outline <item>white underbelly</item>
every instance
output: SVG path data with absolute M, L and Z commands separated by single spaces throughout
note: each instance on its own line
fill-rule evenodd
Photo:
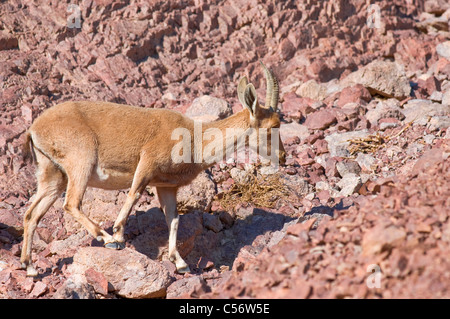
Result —
M 97 166 L 88 182 L 88 186 L 105 189 L 125 189 L 131 187 L 134 175 L 127 172 L 123 172 L 115 170 L 109 169 L 105 169 L 99 166 Z

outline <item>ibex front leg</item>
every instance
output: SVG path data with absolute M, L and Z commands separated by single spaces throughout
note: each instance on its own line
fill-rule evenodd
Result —
M 167 224 L 169 228 L 169 259 L 176 264 L 176 268 L 178 273 L 185 273 L 190 271 L 189 267 L 185 261 L 183 260 L 178 251 L 176 245 L 179 220 L 178 214 L 176 206 L 176 196 L 177 188 L 171 188 L 157 187 L 157 192 L 160 203 L 163 210 L 165 214 Z

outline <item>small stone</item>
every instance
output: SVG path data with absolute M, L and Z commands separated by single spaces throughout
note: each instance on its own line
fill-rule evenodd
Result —
M 318 83 L 314 80 L 310 80 L 304 83 L 297 89 L 296 94 L 302 97 L 309 98 L 313 100 L 320 101 L 324 99 L 327 95 L 327 91 L 326 87 Z
M 362 185 L 362 181 L 360 177 L 357 175 L 353 173 L 349 173 L 345 175 L 344 175 L 342 179 L 337 183 L 337 186 L 341 189 L 339 193 L 340 196 L 349 196 L 354 193 L 357 192 Z
M 220 220 L 219 216 L 206 213 L 204 213 L 203 216 L 203 224 L 206 229 L 214 231 L 216 233 L 220 232 L 223 229 L 223 225 L 221 221 Z
M 364 102 L 369 102 L 372 98 L 372 97 L 370 93 L 364 86 L 360 84 L 356 84 L 356 85 L 344 88 L 341 92 L 339 98 L 337 105 L 337 106 L 341 108 L 345 106 L 346 104 L 351 103 L 361 104 L 364 100 Z
M 361 168 L 358 164 L 358 163 L 354 161 L 349 160 L 347 161 L 343 161 L 336 163 L 336 167 L 341 177 L 345 176 L 347 174 L 352 173 L 357 175 L 360 174 L 361 170 Z
M 41 296 L 47 292 L 48 288 L 48 286 L 44 283 L 41 281 L 37 281 L 39 282 L 36 282 L 30 294 L 30 297 L 36 298 Z
M 440 56 L 447 59 L 448 60 L 450 60 L 450 41 L 446 41 L 442 43 L 441 43 L 436 46 L 436 51 L 438 54 Z
M 368 130 L 362 130 L 360 131 L 354 131 L 342 133 L 334 133 L 325 137 L 325 139 L 328 143 L 328 147 L 331 157 L 348 157 L 350 154 L 348 150 L 349 140 L 357 138 L 365 138 L 368 134 Z
M 328 110 L 324 109 L 325 110 L 320 110 L 311 114 L 308 115 L 304 124 L 310 129 L 314 130 L 318 129 L 319 130 L 323 130 L 327 128 L 338 121 L 336 117 L 333 113 Z

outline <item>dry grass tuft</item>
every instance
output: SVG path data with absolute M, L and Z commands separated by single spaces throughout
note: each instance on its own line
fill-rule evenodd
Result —
M 378 133 L 375 135 L 370 135 L 363 138 L 357 138 L 349 140 L 349 145 L 348 150 L 351 156 L 353 156 L 360 152 L 365 153 L 373 153 L 377 151 L 380 147 L 386 143 L 385 139 Z
M 260 174 L 257 170 L 255 170 L 247 173 L 247 174 L 243 180 L 245 182 L 238 182 L 236 181 L 228 191 L 221 193 L 216 196 L 216 199 L 224 210 L 231 210 L 238 204 L 251 204 L 257 207 L 274 208 L 277 201 L 282 198 L 286 198 L 290 195 L 289 188 L 284 184 L 280 173 L 265 175 Z
M 373 153 L 386 144 L 391 140 L 401 135 L 405 131 L 412 125 L 413 121 L 411 121 L 397 133 L 393 135 L 382 136 L 378 133 L 374 135 L 370 135 L 363 138 L 357 138 L 349 140 L 349 144 L 348 149 L 351 156 L 353 156 L 360 152 L 365 153 Z

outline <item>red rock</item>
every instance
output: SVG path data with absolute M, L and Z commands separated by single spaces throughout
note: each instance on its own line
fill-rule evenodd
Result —
M 344 88 L 341 92 L 339 98 L 337 105 L 340 108 L 349 103 L 355 103 L 360 104 L 363 102 L 369 102 L 372 98 L 371 94 L 370 93 L 364 86 L 360 84 L 356 84 L 356 85 Z
M 204 294 L 207 289 L 206 283 L 204 279 L 200 276 L 193 276 L 191 277 L 183 278 L 180 280 L 178 280 L 169 286 L 167 290 L 167 299 L 176 298 L 191 298 L 197 294 Z
M 450 61 L 445 58 L 440 58 L 436 63 L 435 68 L 435 72 L 434 72 L 436 76 L 441 77 L 443 76 L 447 78 L 448 79 L 450 79 Z
M 0 224 L 2 224 L 10 226 L 22 226 L 22 221 L 20 217 L 11 209 L 0 209 Z
M 306 117 L 305 126 L 312 130 L 323 130 L 327 128 L 333 124 L 337 122 L 336 116 L 331 111 L 327 110 L 323 109 L 325 110 L 320 110 L 314 113 L 310 114 Z
M 34 286 L 30 294 L 30 297 L 35 298 L 37 298 L 43 295 L 48 291 L 48 287 L 47 284 L 46 284 L 41 281 L 37 281 Z
M 323 139 L 324 137 L 324 132 L 322 131 L 318 131 L 313 134 L 311 134 L 306 138 L 303 141 L 303 143 L 307 144 L 311 144 L 311 145 L 315 143 L 318 139 Z
M 415 92 L 417 97 L 421 98 L 425 98 L 428 97 L 435 91 L 441 91 L 441 87 L 440 83 L 434 76 L 430 76 L 427 80 L 418 79 L 417 84 L 418 88 Z
M 328 190 L 322 190 L 320 191 L 316 194 L 319 199 L 322 202 L 326 202 L 324 203 L 329 202 L 327 201 L 331 198 L 330 191 Z
M 280 57 L 285 61 L 287 61 L 291 59 L 294 55 L 296 51 L 295 47 L 289 39 L 285 38 L 286 39 L 283 39 L 280 45 Z
M 416 163 L 413 168 L 411 172 L 412 175 L 415 175 L 426 172 L 429 168 L 435 165 L 441 161 L 442 161 L 442 154 L 443 154 L 441 149 L 432 149 L 423 154 L 423 155 Z
M 22 284 L 22 288 L 25 292 L 30 293 L 34 287 L 34 279 L 31 277 L 27 277 L 27 278 Z
M 333 157 L 328 159 L 327 159 L 325 167 L 325 173 L 327 177 L 335 177 L 339 176 L 339 173 L 337 169 L 336 164 L 338 161 L 338 159 Z
M 363 237 L 362 244 L 363 255 L 372 257 L 376 254 L 380 253 L 386 250 L 389 250 L 403 243 L 406 237 L 406 232 L 402 229 L 393 225 L 387 226 L 380 224 L 369 230 L 365 233 Z
M 310 165 L 314 163 L 315 162 L 314 159 L 315 156 L 313 151 L 312 150 L 308 148 L 308 149 L 300 153 L 296 159 L 296 160 L 298 164 L 303 166 L 306 165 Z
M 283 102 L 281 105 L 281 109 L 283 113 L 290 117 L 294 119 L 300 119 L 308 114 L 313 112 L 315 110 L 311 106 L 312 103 L 314 103 L 314 100 L 304 97 L 299 97 L 296 93 L 291 92 L 284 95 L 283 98 Z
M 87 282 L 93 287 L 96 292 L 101 294 L 103 295 L 107 295 L 108 293 L 108 282 L 104 275 L 103 274 L 99 272 L 94 270 L 93 268 L 89 268 L 84 272 Z
M 310 297 L 313 292 L 313 289 L 312 285 L 307 282 L 303 280 L 297 280 L 295 283 L 293 288 L 290 294 L 291 298 L 300 299 L 306 299 Z
M 353 118 L 351 119 L 346 121 L 340 122 L 337 125 L 337 129 L 340 131 L 354 131 L 356 128 L 360 120 L 359 118 Z
M 320 155 L 328 152 L 328 143 L 326 140 L 322 139 L 320 139 L 315 142 L 313 146 L 315 150 L 315 154 Z

